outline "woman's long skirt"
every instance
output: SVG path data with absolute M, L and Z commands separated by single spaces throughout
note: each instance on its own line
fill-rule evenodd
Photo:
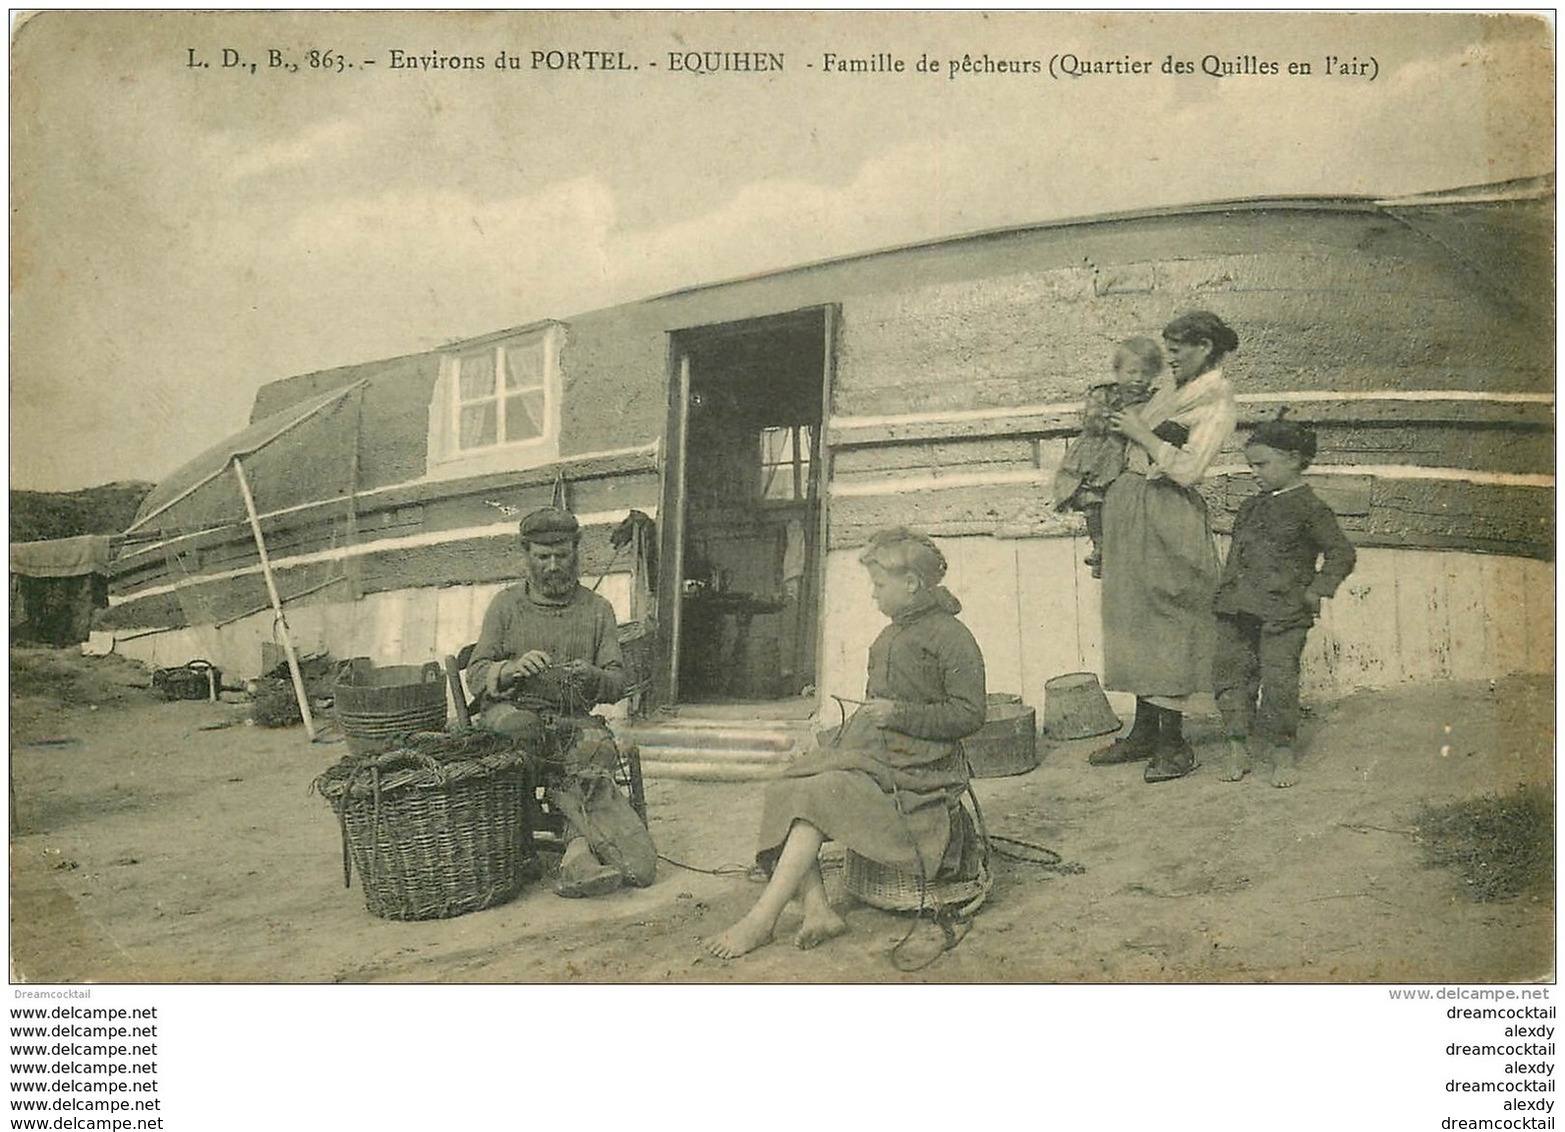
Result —
M 859 855 L 889 867 L 933 877 L 959 875 L 973 841 L 960 799 L 967 782 L 966 763 L 959 744 L 931 744 L 937 757 L 917 765 L 895 766 L 886 761 L 886 734 L 855 717 L 849 721 L 841 747 L 815 748 L 787 770 L 785 776 L 766 785 L 756 860 L 770 872 L 794 822 L 803 820 Z M 926 741 L 906 739 L 906 744 Z
M 1103 588 L 1104 683 L 1108 689 L 1146 696 L 1178 697 L 1211 690 L 1215 635 L 1214 600 L 1220 569 L 1204 501 L 1196 492 L 1163 478 L 1153 479 L 1127 472 L 1110 485 L 1104 507 Z

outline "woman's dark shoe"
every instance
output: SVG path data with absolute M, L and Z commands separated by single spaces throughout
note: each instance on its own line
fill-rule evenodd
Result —
M 1144 779 L 1148 784 L 1174 780 L 1188 775 L 1198 766 L 1193 749 L 1187 741 L 1181 739 L 1172 743 L 1162 744 L 1156 755 L 1144 772 Z
M 1131 733 L 1089 754 L 1088 759 L 1089 764 L 1095 766 L 1117 765 L 1150 759 L 1156 754 L 1158 745 L 1155 732 L 1143 731 L 1138 734 L 1133 728 Z

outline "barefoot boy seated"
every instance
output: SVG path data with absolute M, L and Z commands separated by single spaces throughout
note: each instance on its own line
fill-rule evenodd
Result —
M 1262 489 L 1242 504 L 1234 520 L 1231 545 L 1216 595 L 1217 644 L 1214 666 L 1214 688 L 1229 746 L 1223 780 L 1238 781 L 1250 770 L 1249 745 L 1253 738 L 1270 751 L 1273 786 L 1289 787 L 1297 781 L 1295 742 L 1299 717 L 1300 659 L 1306 635 L 1319 612 L 1321 599 L 1331 597 L 1355 565 L 1355 552 L 1330 509 L 1305 484 L 1301 475 L 1316 453 L 1316 435 L 1305 426 L 1281 419 L 1257 425 L 1246 443 L 1245 456 Z
M 895 869 L 934 879 L 958 875 L 966 840 L 974 835 L 959 802 L 969 777 L 959 741 L 981 728 L 987 715 L 983 655 L 968 629 L 955 616 L 961 605 L 940 583 L 946 569 L 945 558 L 929 539 L 900 527 L 875 534 L 863 555 L 877 606 L 891 621 L 869 649 L 867 700 L 845 723 L 835 743 L 812 752 L 767 788 L 756 860 L 771 876 L 753 909 L 706 946 L 716 956 L 733 959 L 769 942 L 784 908 L 797 895 L 803 907 L 803 922 L 793 941 L 807 949 L 846 931 L 846 924 L 828 903 L 817 856 L 825 840 L 839 841 L 859 855 Z

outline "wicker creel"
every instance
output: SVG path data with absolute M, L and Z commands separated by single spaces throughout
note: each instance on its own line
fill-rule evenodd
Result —
M 522 814 L 533 783 L 522 752 L 503 736 L 477 731 L 458 735 L 436 734 L 412 737 L 406 746 L 370 755 L 349 755 L 319 777 L 314 785 L 336 812 L 342 829 L 345 885 L 356 867 L 369 912 L 386 919 L 413 920 L 448 918 L 503 903 L 519 893 L 533 848 Z
M 962 741 L 974 778 L 990 778 L 1014 775 L 1031 771 L 1039 765 L 1034 709 L 1024 704 L 1018 694 L 992 693 L 987 696 L 987 721 L 977 733 Z
M 618 640 L 622 654 L 627 692 L 642 689 L 650 685 L 654 672 L 654 662 L 656 639 L 656 626 L 649 620 L 628 622 L 618 627 Z

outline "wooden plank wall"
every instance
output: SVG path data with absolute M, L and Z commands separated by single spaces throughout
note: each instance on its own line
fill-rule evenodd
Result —
M 1329 603 L 1305 646 L 1305 696 L 1327 701 L 1360 690 L 1419 681 L 1491 679 L 1510 674 L 1554 671 L 1554 571 L 1551 563 L 1467 552 L 1361 549 L 1357 569 Z M 1045 681 L 1070 671 L 1101 671 L 1101 587 L 1081 561 L 1088 547 L 1085 538 L 1015 539 L 976 537 L 937 540 L 948 557 L 947 587 L 964 603 L 963 619 L 984 649 L 990 691 L 1019 693 L 1042 712 Z M 855 548 L 828 555 L 821 702 L 834 714 L 829 695 L 862 696 L 867 648 L 885 622 L 873 605 Z
M 477 638 L 488 603 L 507 583 L 414 588 L 367 595 L 359 601 L 324 601 L 288 610 L 289 629 L 297 650 L 303 655 L 325 652 L 336 658 L 368 656 L 378 664 L 411 664 L 440 659 Z M 141 636 L 116 643 L 116 651 L 151 666 L 174 666 L 198 657 L 209 660 L 223 670 L 226 682 L 237 682 L 259 674 L 262 644 L 280 639 L 273 633 L 273 615 L 266 611 L 219 628 L 197 627 Z M 604 578 L 598 592 L 609 600 L 622 621 L 628 618 L 630 595 L 629 575 L 611 574 Z M 590 587 L 598 580 L 589 576 L 584 582 Z

